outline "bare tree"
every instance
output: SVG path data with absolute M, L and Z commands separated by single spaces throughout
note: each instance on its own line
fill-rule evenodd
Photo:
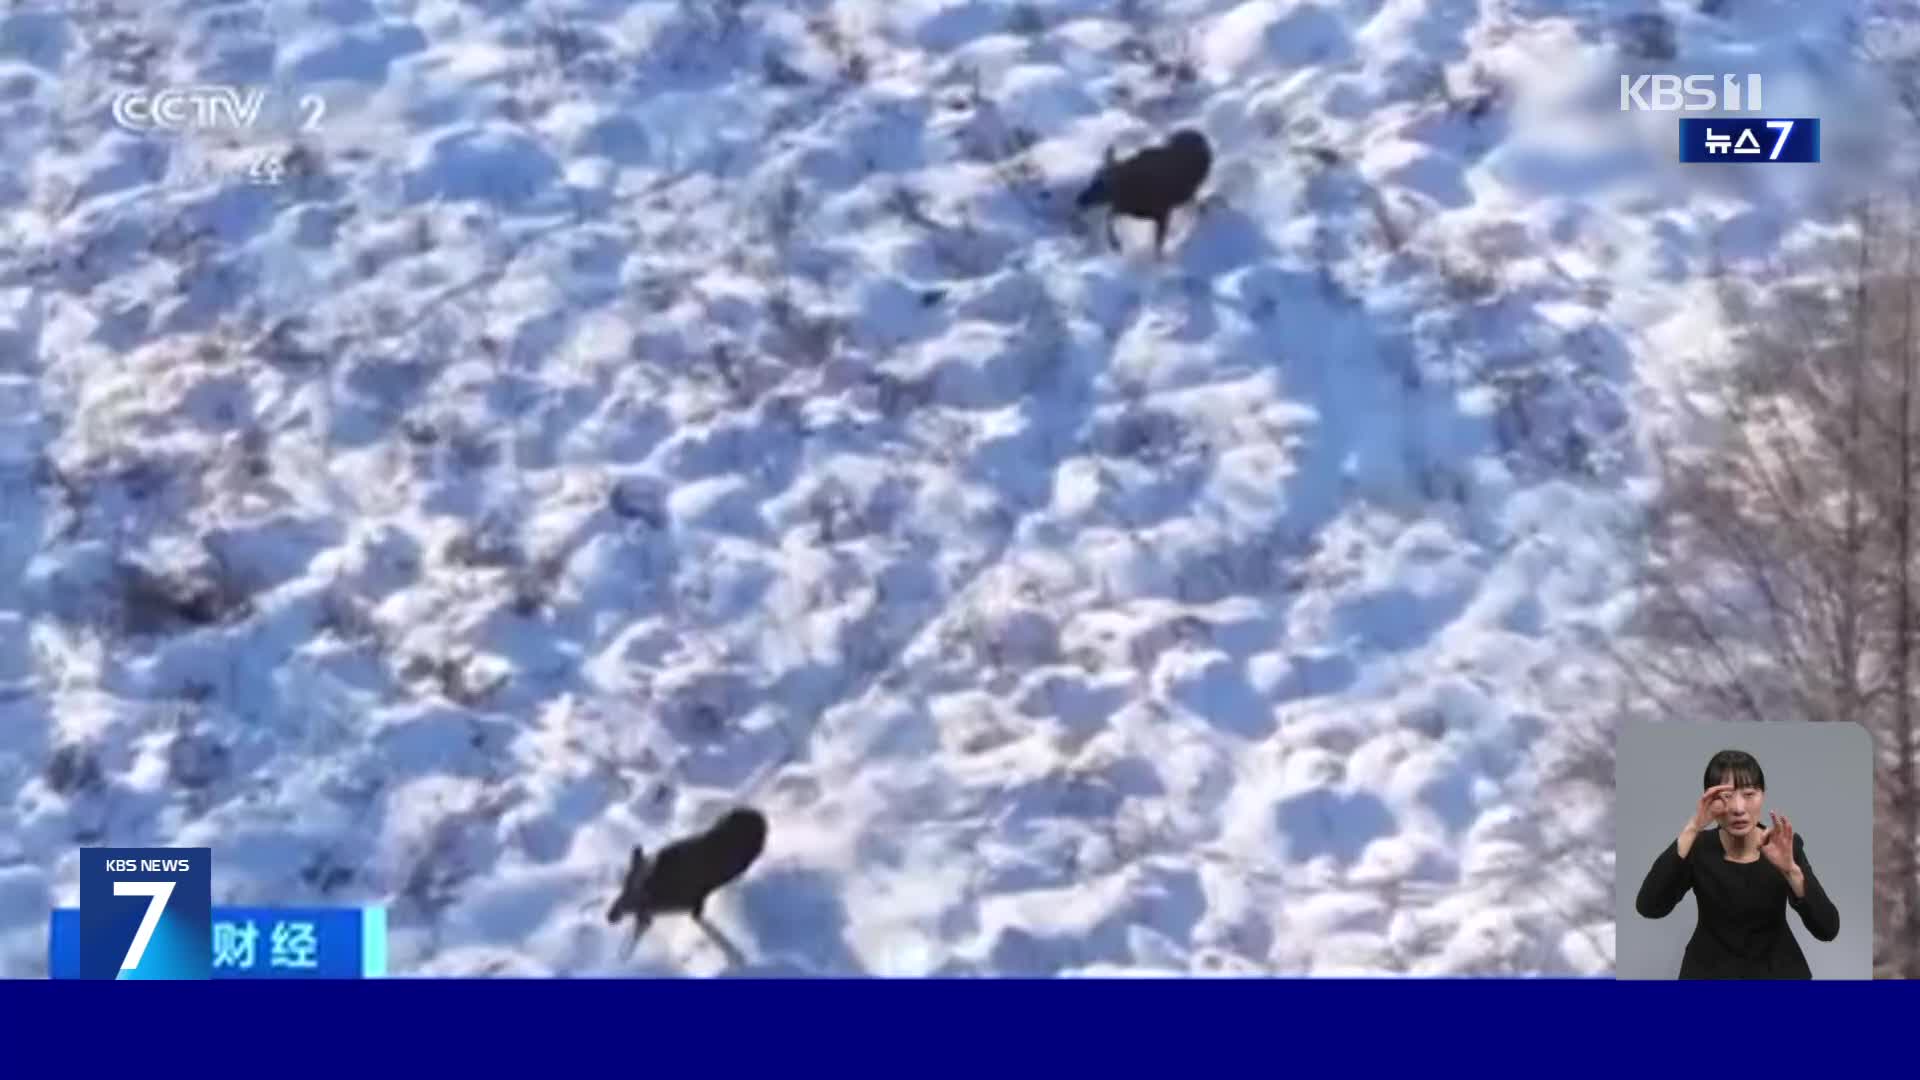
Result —
M 1914 511 L 1914 368 L 1920 361 L 1915 332 L 1916 285 L 1920 285 L 1920 261 L 1916 261 L 1916 225 L 1910 220 L 1904 230 L 1905 257 L 1898 283 L 1902 291 L 1898 308 L 1900 324 L 1897 348 L 1886 350 L 1898 370 L 1898 415 L 1893 419 L 1899 449 L 1891 471 L 1895 478 L 1886 495 L 1896 535 L 1893 590 L 1895 595 L 1892 649 L 1895 674 L 1888 734 L 1893 748 L 1891 806 L 1893 822 L 1906 828 L 1876 831 L 1896 838 L 1891 855 L 1895 883 L 1904 882 L 1906 888 L 1877 889 L 1890 916 L 1897 918 L 1905 977 L 1920 977 L 1920 905 L 1913 894 L 1920 877 L 1920 837 L 1914 830 L 1919 823 L 1914 782 L 1914 722 L 1910 675 L 1914 632 L 1912 520 Z
M 1919 644 L 1914 566 L 1920 375 L 1920 199 L 1897 205 L 1862 204 L 1851 213 L 1851 234 L 1839 256 L 1811 274 L 1770 274 L 1764 288 L 1720 276 L 1720 300 L 1733 347 L 1684 418 L 1694 423 L 1688 438 L 1656 447 L 1663 488 L 1644 523 L 1645 579 L 1637 620 L 1616 657 L 1630 694 L 1626 712 L 1728 720 L 1860 723 L 1876 745 L 1876 971 L 1887 976 L 1920 977 L 1920 801 L 1916 786 L 1914 651 Z

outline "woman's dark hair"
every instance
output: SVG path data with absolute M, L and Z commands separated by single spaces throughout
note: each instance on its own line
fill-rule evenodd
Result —
M 1721 782 L 1730 782 L 1741 788 L 1751 787 L 1764 791 L 1766 786 L 1761 766 L 1753 756 L 1743 751 L 1729 749 L 1718 752 L 1708 762 L 1704 775 L 1703 789 L 1710 788 Z

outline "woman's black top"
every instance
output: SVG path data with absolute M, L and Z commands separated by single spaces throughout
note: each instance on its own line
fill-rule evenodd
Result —
M 1695 893 L 1699 920 L 1684 952 L 1679 979 L 1812 979 L 1811 971 L 1786 919 L 1786 909 L 1792 908 L 1815 939 L 1831 942 L 1839 932 L 1839 915 L 1808 863 L 1802 836 L 1794 836 L 1794 857 L 1805 878 L 1805 896 L 1795 899 L 1784 875 L 1763 857 L 1751 863 L 1728 862 L 1718 829 L 1699 832 L 1684 860 L 1679 856 L 1677 838 L 1656 859 L 1639 890 L 1635 909 L 1646 918 L 1667 916 L 1690 889 Z

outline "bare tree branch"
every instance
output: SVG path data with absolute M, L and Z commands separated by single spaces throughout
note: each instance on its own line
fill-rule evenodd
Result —
M 1876 972 L 1920 978 L 1920 745 L 1915 734 L 1914 650 L 1920 643 L 1915 566 L 1916 459 L 1920 446 L 1920 199 L 1910 199 L 1900 212 L 1865 201 L 1852 212 L 1853 234 L 1842 256 L 1816 274 L 1790 274 L 1781 266 L 1764 289 L 1719 277 L 1716 290 L 1734 341 L 1730 362 L 1685 417 L 1715 436 L 1684 451 L 1662 444 L 1653 455 L 1663 484 L 1644 531 L 1643 599 L 1626 639 L 1610 647 L 1629 699 L 1622 709 L 1676 717 L 1861 723 L 1876 740 Z

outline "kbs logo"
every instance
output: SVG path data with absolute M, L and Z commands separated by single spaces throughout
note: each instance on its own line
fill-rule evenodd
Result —
M 81 849 L 80 977 L 98 979 L 207 979 L 212 977 L 211 848 L 85 848 Z
M 1678 76 L 1671 73 L 1635 76 L 1620 75 L 1620 111 L 1668 111 L 1689 112 L 1762 110 L 1762 78 L 1758 73 L 1744 76 L 1744 94 L 1740 75 L 1719 76 L 1719 89 L 1716 95 L 1714 75 Z

